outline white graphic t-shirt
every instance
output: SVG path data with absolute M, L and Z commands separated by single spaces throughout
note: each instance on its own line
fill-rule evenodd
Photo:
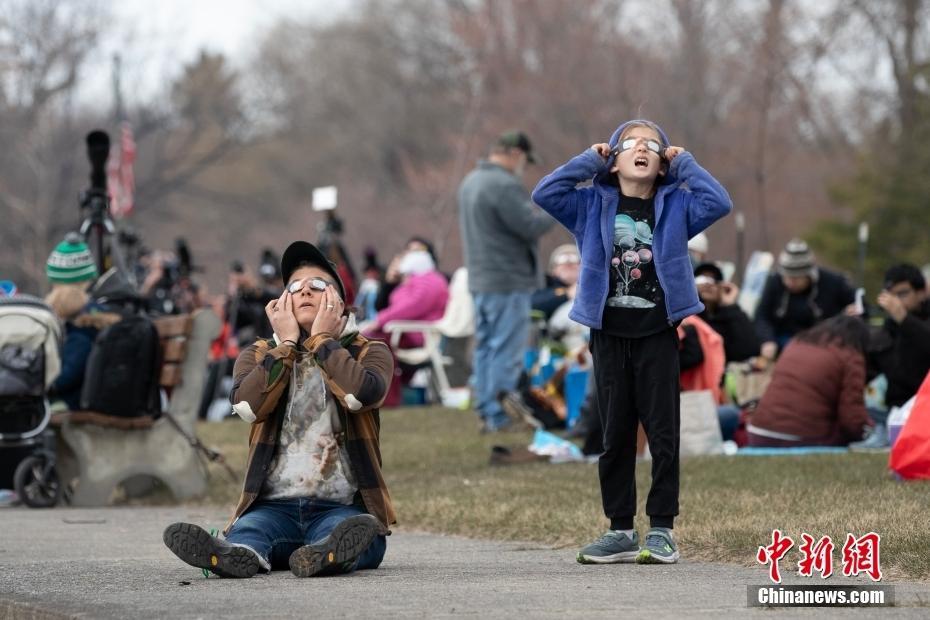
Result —
M 357 487 L 345 447 L 336 438 L 344 435 L 335 404 L 327 389 L 320 370 L 310 355 L 300 357 L 293 367 L 289 390 L 289 400 L 274 461 L 263 488 L 262 497 L 272 499 L 311 497 L 346 504 L 352 503 Z

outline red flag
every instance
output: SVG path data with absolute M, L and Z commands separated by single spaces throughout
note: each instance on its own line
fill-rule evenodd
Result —
M 121 127 L 118 157 L 111 157 L 108 166 L 108 187 L 111 197 L 111 213 L 115 218 L 120 219 L 130 214 L 133 210 L 134 182 L 134 165 L 136 148 L 131 127 L 128 122 L 122 122 Z

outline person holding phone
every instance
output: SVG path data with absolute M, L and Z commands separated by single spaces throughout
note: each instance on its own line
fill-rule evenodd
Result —
M 242 494 L 223 540 L 190 523 L 174 523 L 164 530 L 163 541 L 182 561 L 225 577 L 251 577 L 257 572 L 289 567 L 293 574 L 303 577 L 377 568 L 385 555 L 387 529 L 396 519 L 381 470 L 379 409 L 393 374 L 393 358 L 386 344 L 359 336 L 352 313 L 345 307 L 345 288 L 335 266 L 313 244 L 297 240 L 282 255 L 281 271 L 286 287 L 279 297 L 267 303 L 266 310 L 274 332 L 273 338 L 259 340 L 241 352 L 234 367 L 234 383 L 230 398 L 235 413 L 251 424 L 249 456 Z
M 680 426 L 678 324 L 686 317 L 701 311 L 686 242 L 733 209 L 727 191 L 681 146 L 671 146 L 665 133 L 652 121 L 636 120 L 620 124 L 608 142 L 595 144 L 542 179 L 533 192 L 533 200 L 573 233 L 581 255 L 581 269 L 570 318 L 591 328 L 590 348 L 593 356 L 596 403 L 602 425 L 604 451 L 598 463 L 603 508 L 611 528 L 597 540 L 580 550 L 576 559 L 582 563 L 676 563 L 680 556 L 671 531 L 679 508 L 679 440 Z M 636 510 L 636 428 L 642 422 L 652 454 L 652 483 L 646 506 L 651 525 L 641 549 L 633 523 Z M 590 188 L 577 185 L 594 180 Z

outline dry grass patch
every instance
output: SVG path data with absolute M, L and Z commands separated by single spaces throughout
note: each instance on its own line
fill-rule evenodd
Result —
M 886 454 L 825 454 L 800 457 L 703 457 L 682 461 L 681 514 L 675 530 L 685 557 L 753 565 L 756 547 L 769 543 L 772 529 L 778 528 L 799 542 L 801 532 L 834 538 L 836 564 L 847 531 L 860 535 L 874 530 L 882 535 L 882 566 L 887 575 L 930 580 L 930 531 L 926 529 L 930 484 L 902 483 L 889 479 Z M 414 408 L 385 411 L 382 416 L 382 445 L 386 476 L 399 514 L 400 527 L 494 539 L 531 541 L 559 547 L 578 547 L 601 533 L 607 524 L 601 510 L 596 465 L 542 463 L 503 467 L 488 467 L 491 445 L 528 445 L 530 434 L 478 435 L 474 414 L 437 408 Z M 198 431 L 206 443 L 220 448 L 241 476 L 243 472 L 248 428 L 243 422 L 233 421 L 202 425 Z M 218 467 L 211 465 L 211 490 L 203 502 L 233 506 L 240 489 Z M 637 527 L 642 535 L 648 527 L 644 506 L 649 484 L 649 463 L 641 463 L 637 470 L 639 505 Z M 797 562 L 796 548 L 787 556 Z

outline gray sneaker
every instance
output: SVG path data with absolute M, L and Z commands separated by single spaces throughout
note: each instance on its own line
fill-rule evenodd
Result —
M 669 564 L 676 563 L 680 557 L 670 529 L 653 527 L 648 531 L 645 540 L 645 545 L 636 558 L 636 563 L 641 564 Z
M 863 440 L 856 442 L 850 443 L 848 447 L 852 451 L 860 451 L 864 452 L 871 451 L 888 451 L 890 447 L 887 428 L 884 424 L 876 424 L 867 429 Z
M 610 530 L 596 540 L 579 551 L 576 558 L 579 563 L 586 564 L 630 563 L 635 561 L 640 551 L 638 535 L 635 531 L 632 537 Z

